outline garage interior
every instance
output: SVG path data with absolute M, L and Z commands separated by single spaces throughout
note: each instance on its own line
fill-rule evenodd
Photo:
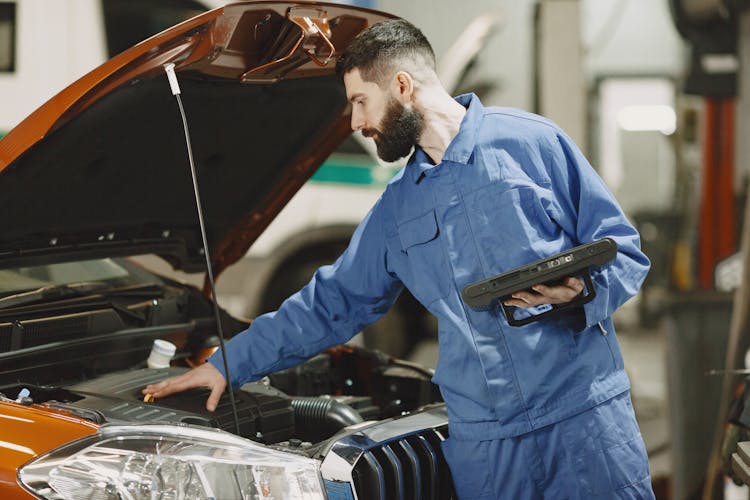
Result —
M 640 294 L 619 309 L 614 317 L 632 387 L 634 405 L 647 448 L 657 499 L 748 499 L 748 487 L 719 474 L 707 485 L 707 470 L 718 470 L 708 457 L 716 454 L 716 432 L 722 432 L 733 394 L 745 376 L 731 371 L 746 368 L 745 354 L 750 346 L 748 270 L 749 232 L 744 228 L 750 155 L 746 139 L 750 124 L 750 17 L 747 1 L 550 0 L 535 2 L 472 2 L 470 12 L 456 13 L 452 2 L 410 2 L 380 1 L 376 6 L 419 24 L 435 45 L 438 59 L 460 32 L 459 15 L 467 25 L 475 14 L 490 12 L 500 19 L 462 84 L 466 90 L 477 91 L 485 102 L 526 108 L 554 119 L 575 139 L 604 178 L 642 235 L 642 247 L 653 265 Z M 236 264 L 237 272 L 228 271 L 220 288 L 228 304 L 240 304 L 237 312 L 247 312 L 247 304 L 240 298 L 247 276 L 256 272 L 252 258 Z M 438 344 L 425 332 L 411 345 L 394 347 L 409 360 L 435 367 Z
M 521 107 L 549 117 L 561 125 L 589 157 L 641 233 L 642 247 L 653 263 L 641 293 L 616 312 L 614 318 L 631 382 L 634 405 L 648 451 L 657 499 L 748 499 L 748 488 L 719 475 L 706 487 L 706 476 L 720 423 L 719 412 L 726 414 L 741 376 L 730 371 L 745 368 L 745 353 L 750 345 L 747 312 L 750 308 L 747 274 L 747 230 L 743 230 L 750 156 L 745 138 L 750 127 L 750 14 L 743 1 L 549 0 L 518 2 L 477 1 L 459 14 L 451 2 L 381 0 L 367 4 L 416 22 L 433 42 L 439 62 L 475 16 L 491 14 L 495 22 L 455 92 L 476 91 L 485 103 Z M 247 257 L 227 270 L 217 286 L 227 309 L 251 317 L 265 308 L 251 305 L 254 292 L 249 277 L 267 272 L 252 250 Z M 423 319 L 414 341 L 378 344 L 376 340 L 354 340 L 395 352 L 410 360 L 434 368 L 438 354 L 429 319 Z M 201 277 L 180 276 L 201 283 Z
M 631 385 L 634 405 L 648 451 L 656 498 L 667 499 L 748 499 L 748 488 L 718 474 L 707 487 L 707 471 L 718 467 L 709 460 L 717 445 L 715 435 L 723 426 L 717 415 L 728 413 L 733 393 L 745 377 L 721 370 L 743 369 L 750 336 L 747 313 L 750 308 L 747 277 L 748 233 L 741 222 L 745 219 L 750 152 L 746 139 L 750 124 L 750 18 L 747 1 L 551 0 L 532 2 L 472 2 L 469 10 L 458 13 L 451 2 L 402 2 L 382 0 L 375 6 L 418 23 L 435 45 L 438 60 L 473 16 L 490 12 L 499 20 L 462 83 L 463 90 L 479 92 L 484 102 L 526 108 L 554 119 L 575 139 L 607 182 L 641 233 L 642 247 L 653 265 L 641 292 L 614 315 Z M 238 304 L 238 312 L 247 312 L 247 304 L 240 298 L 247 277 L 256 271 L 252 257 L 229 269 L 220 288 L 228 304 Z M 438 353 L 436 342 L 423 332 L 413 344 L 394 347 L 408 359 L 434 368 Z
M 471 0 L 458 8 L 455 0 L 355 0 L 348 3 L 392 13 L 416 24 L 433 43 L 446 85 L 456 94 L 475 91 L 485 104 L 518 107 L 552 118 L 574 139 L 609 186 L 640 233 L 642 247 L 653 265 L 639 294 L 616 312 L 614 319 L 631 383 L 634 407 L 647 448 L 656 498 L 681 500 L 750 499 L 750 416 L 743 413 L 742 387 L 750 371 L 750 227 L 745 224 L 750 214 L 750 0 Z M 399 166 L 378 164 L 366 142 L 353 137 L 334 153 L 243 258 L 222 272 L 217 287 L 219 305 L 237 317 L 251 318 L 272 309 L 304 283 L 318 266 L 332 261 L 345 246 L 354 226 Z M 393 313 L 352 341 L 433 368 L 438 355 L 434 321 L 408 296 Z M 138 259 L 145 267 L 203 288 L 205 274 L 175 272 L 160 258 L 147 254 Z M 0 94 L 18 63 L 0 54 Z M 10 6 L 25 2 L 0 0 L 0 45 L 7 34 L 2 19 L 10 19 Z M 46 90 L 27 99 L 32 109 L 49 97 Z M 0 138 L 13 123 L 0 123 Z M 66 0 L 55 8 L 70 8 L 74 0 Z M 722 473 L 727 462 L 733 477 Z M 28 1 L 28 8 L 46 8 Z M 210 0 L 206 9 L 221 4 Z M 0 96 L 0 116 L 5 103 Z

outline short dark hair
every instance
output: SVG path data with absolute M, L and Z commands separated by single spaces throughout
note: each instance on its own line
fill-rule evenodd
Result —
M 395 19 L 376 23 L 359 33 L 341 55 L 336 65 L 336 72 L 341 77 L 355 68 L 359 69 L 363 79 L 381 84 L 390 76 L 389 71 L 395 70 L 395 63 L 405 62 L 417 69 L 418 65 L 425 66 L 434 71 L 436 66 L 434 52 L 428 40 L 419 29 L 407 21 L 400 19 Z

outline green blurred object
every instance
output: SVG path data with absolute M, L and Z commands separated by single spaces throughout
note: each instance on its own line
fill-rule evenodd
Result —
M 728 335 L 732 310 L 732 294 L 707 291 L 698 292 L 674 293 L 669 296 L 663 315 L 667 332 L 667 367 L 673 464 L 672 485 L 673 498 L 683 499 L 700 498 L 706 470 L 711 452 L 713 436 L 712 430 L 716 427 L 721 399 L 722 377 L 706 375 L 709 371 L 724 368 Z

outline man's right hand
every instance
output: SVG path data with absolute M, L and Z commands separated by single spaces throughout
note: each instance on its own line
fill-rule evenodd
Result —
M 212 412 L 216 409 L 222 393 L 225 390 L 227 383 L 222 374 L 210 363 L 207 362 L 202 365 L 184 374 L 174 377 L 169 378 L 156 384 L 151 384 L 145 387 L 141 392 L 145 395 L 150 394 L 155 398 L 163 397 L 192 388 L 198 388 L 203 387 L 207 388 L 211 391 L 206 403 L 206 409 Z
M 512 298 L 503 301 L 503 305 L 514 306 L 524 308 L 546 304 L 564 304 L 570 302 L 579 296 L 584 291 L 584 282 L 575 277 L 566 277 L 561 284 L 553 286 L 542 284 L 538 284 L 531 287 L 532 292 L 526 291 L 520 291 L 512 294 Z

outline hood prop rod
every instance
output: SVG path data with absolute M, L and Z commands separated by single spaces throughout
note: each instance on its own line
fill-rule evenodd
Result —
M 164 66 L 172 92 L 176 99 L 178 104 L 183 126 L 194 191 L 195 199 L 201 232 L 202 240 L 207 272 L 220 346 L 223 364 L 227 381 L 227 390 L 232 410 L 236 434 L 241 437 L 238 416 L 226 354 L 223 331 L 213 275 L 211 262 L 207 240 L 205 225 L 195 166 L 187 121 L 180 95 L 181 93 L 172 62 Z

